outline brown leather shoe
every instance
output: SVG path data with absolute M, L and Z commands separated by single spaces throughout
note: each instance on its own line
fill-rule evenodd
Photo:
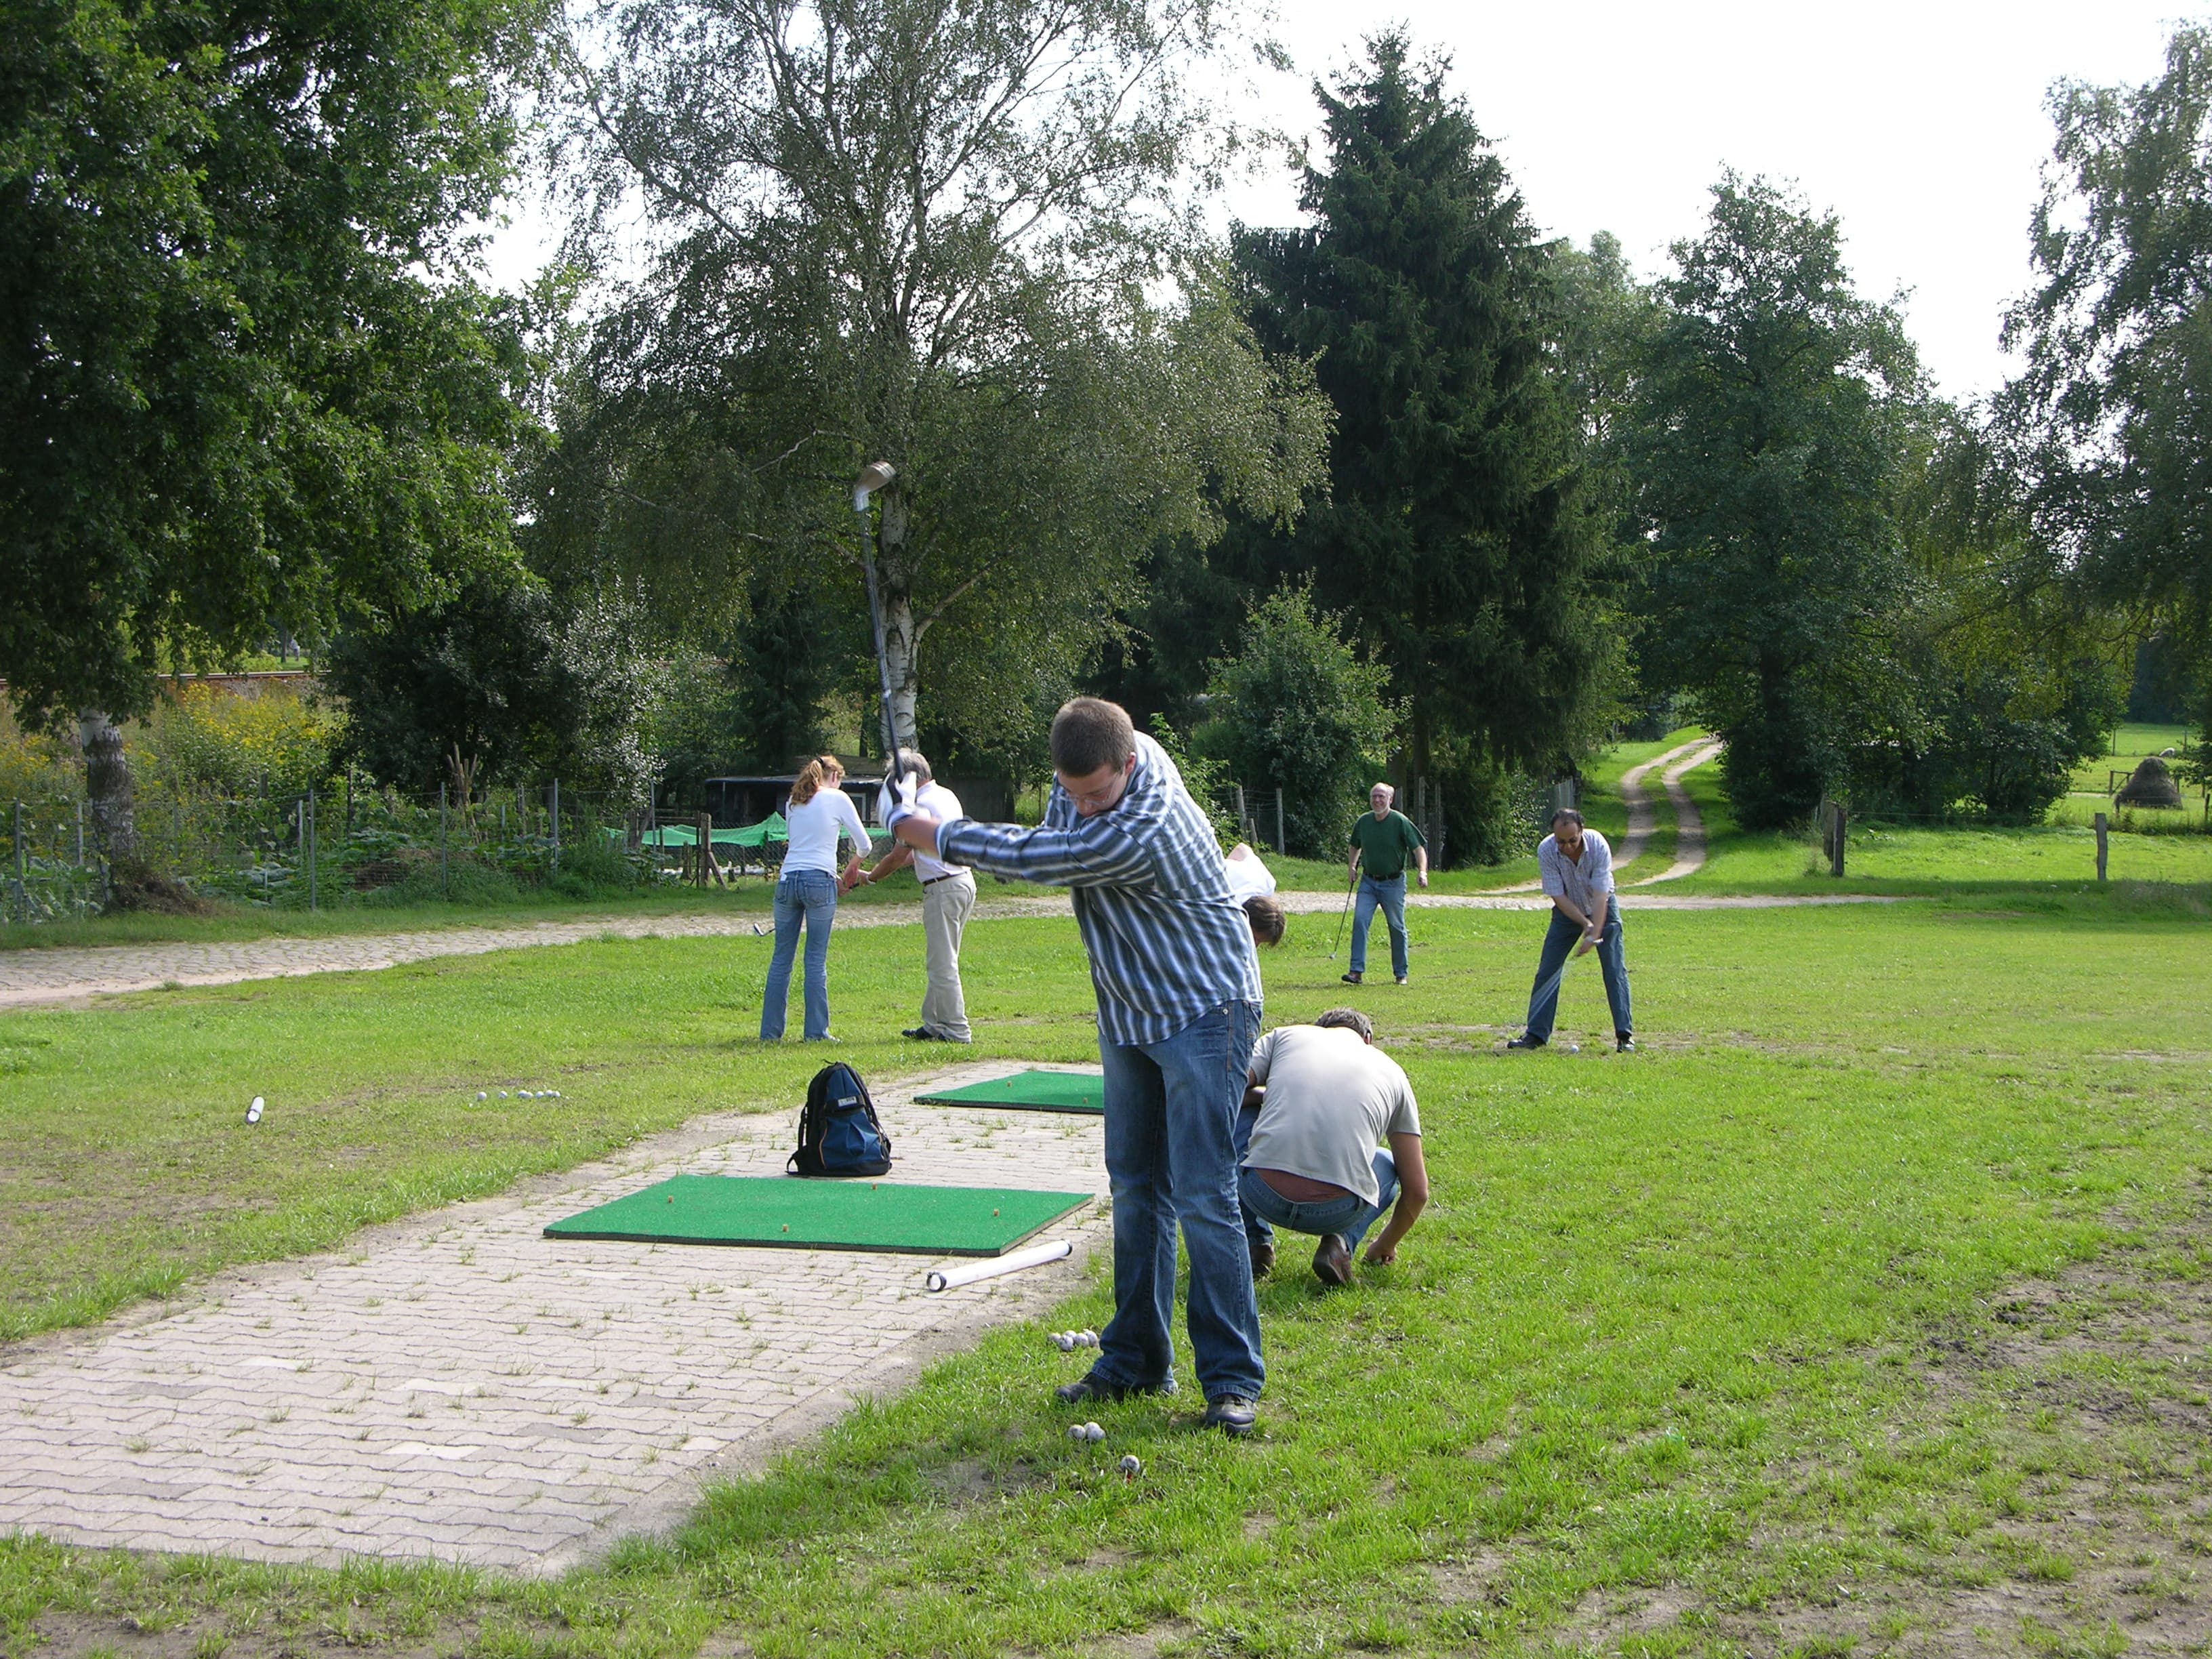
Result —
M 1331 1233 L 1322 1237 L 1314 1255 L 1312 1265 L 1316 1274 L 1323 1283 L 1334 1286 L 1344 1286 L 1350 1283 L 1353 1274 L 1350 1246 L 1342 1236 Z
M 1272 1273 L 1276 1262 L 1276 1250 L 1273 1243 L 1261 1243 L 1249 1245 L 1251 1274 L 1255 1280 L 1266 1277 Z

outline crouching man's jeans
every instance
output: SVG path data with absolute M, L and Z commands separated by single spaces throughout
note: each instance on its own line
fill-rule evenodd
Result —
M 1240 1194 L 1246 1214 L 1249 1237 L 1273 1240 L 1271 1225 L 1315 1237 L 1333 1234 L 1343 1236 L 1348 1246 L 1356 1249 L 1370 1225 L 1395 1202 L 1398 1184 L 1393 1155 L 1388 1149 L 1379 1148 L 1374 1152 L 1373 1168 L 1378 1182 L 1378 1201 L 1371 1206 L 1358 1194 L 1348 1193 L 1339 1198 L 1315 1203 L 1290 1200 L 1267 1183 L 1255 1170 L 1241 1170 Z

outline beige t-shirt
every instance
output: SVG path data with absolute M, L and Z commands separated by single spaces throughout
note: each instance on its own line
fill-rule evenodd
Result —
M 1243 1167 L 1280 1170 L 1345 1188 L 1374 1205 L 1380 1196 L 1372 1162 L 1374 1151 L 1391 1133 L 1420 1134 L 1415 1097 L 1402 1067 L 1349 1029 L 1290 1024 L 1268 1032 L 1256 1043 L 1249 1067 L 1250 1081 L 1267 1085 Z

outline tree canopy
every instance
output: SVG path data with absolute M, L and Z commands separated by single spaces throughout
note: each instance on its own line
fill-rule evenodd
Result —
M 2142 88 L 2098 88 L 2063 82 L 2053 90 L 2054 162 L 2034 223 L 2031 252 L 2040 285 L 2009 313 L 2006 342 L 2027 356 L 2027 369 L 2005 392 L 1999 410 L 2039 534 L 2040 575 L 2075 599 L 2075 625 L 2099 621 L 2116 645 L 2162 632 L 2209 684 L 2212 654 L 2212 29 L 2185 26 L 2171 38 L 2164 75 Z
M 868 527 L 880 565 L 900 736 L 911 741 L 926 661 L 939 717 L 981 744 L 1006 742 L 1073 678 L 1157 537 L 1215 535 L 1224 500 L 1272 518 L 1291 514 L 1316 466 L 1326 411 L 1299 364 L 1262 356 L 1203 258 L 1178 192 L 1207 166 L 1212 130 L 1183 78 L 1218 44 L 1224 19 L 1212 0 L 990 0 L 872 6 L 834 0 L 625 0 L 570 58 L 578 117 L 567 138 L 587 182 L 586 235 L 634 207 L 649 248 L 644 272 L 599 319 L 562 400 L 560 446 L 544 473 L 532 557 L 559 579 L 612 568 L 648 574 L 669 617 L 731 625 L 764 566 L 798 585 L 832 583 L 847 611 L 863 616 L 848 482 L 864 461 L 888 459 L 900 473 Z
M 1621 626 L 1601 578 L 1609 547 L 1584 498 L 1584 434 L 1553 361 L 1560 319 L 1554 246 L 1540 241 L 1504 170 L 1464 106 L 1444 91 L 1445 61 L 1416 62 L 1405 34 L 1392 31 L 1369 41 L 1369 63 L 1334 90 L 1316 87 L 1325 116 L 1326 167 L 1308 167 L 1300 198 L 1310 227 L 1241 233 L 1237 250 L 1258 334 L 1266 345 L 1310 358 L 1338 416 L 1329 453 L 1329 491 L 1273 556 L 1277 564 L 1311 576 L 1318 601 L 1346 613 L 1389 665 L 1395 690 L 1407 699 L 1413 769 L 1425 773 L 1438 734 L 1457 733 L 1483 762 L 1558 763 L 1601 729 L 1621 658 Z
M 313 641 L 348 607 L 401 609 L 453 589 L 468 570 L 512 560 L 511 509 L 502 481 L 524 364 L 509 320 L 456 272 L 458 228 L 491 209 L 514 140 L 513 81 L 548 9 L 542 0 L 24 0 L 0 39 L 0 669 L 19 713 L 35 720 L 83 706 L 121 714 L 145 708 L 154 672 L 257 650 L 278 630 Z
M 1674 246 L 1678 273 L 1657 285 L 1665 313 L 1646 337 L 1620 441 L 1650 549 L 1644 569 L 1638 663 L 1648 685 L 1691 690 L 1704 717 L 1728 742 L 1724 771 L 1740 821 L 1763 827 L 1801 819 L 1846 777 L 1860 748 L 1910 716 L 1894 653 L 1893 616 L 1910 600 L 1913 575 L 1895 519 L 1896 499 L 1923 392 L 1916 357 L 1894 311 L 1857 296 L 1842 263 L 1839 226 L 1770 183 L 1729 175 L 1716 187 L 1706 234 Z

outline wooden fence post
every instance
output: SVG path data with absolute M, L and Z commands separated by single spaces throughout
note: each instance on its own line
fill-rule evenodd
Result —
M 1848 817 L 1844 805 L 1841 801 L 1831 802 L 1831 818 L 1832 829 L 1832 842 L 1831 853 L 1831 872 L 1832 877 L 1839 878 L 1845 875 Z
M 2094 815 L 2094 820 L 2096 844 L 2096 878 L 2100 884 L 2106 883 L 2107 878 L 2108 848 L 2108 819 L 2106 814 L 2100 811 Z

